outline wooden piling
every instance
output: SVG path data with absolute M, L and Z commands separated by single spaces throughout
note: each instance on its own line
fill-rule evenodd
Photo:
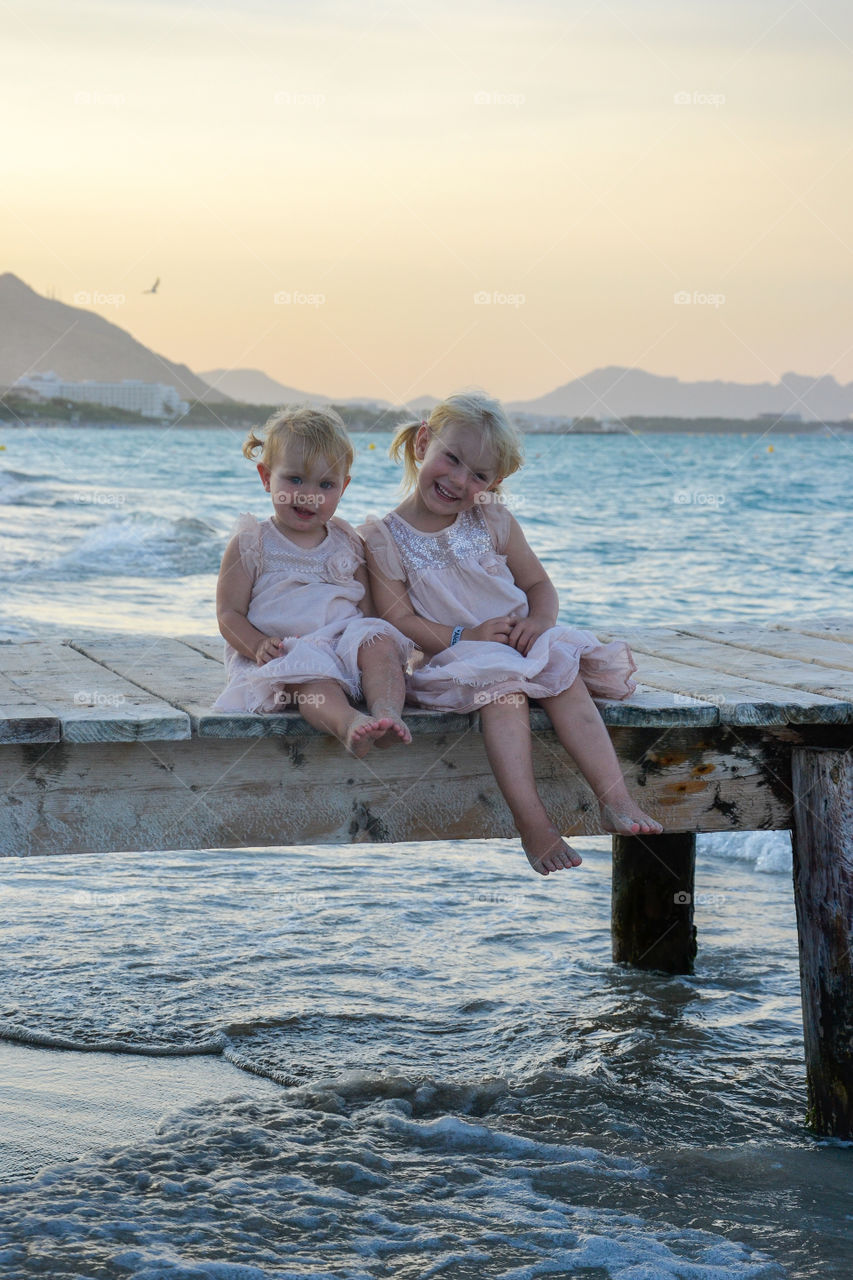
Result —
M 819 1134 L 853 1140 L 853 899 L 853 758 L 850 751 L 796 747 L 792 754 L 794 885 L 798 932 L 808 1098 L 807 1121 Z
M 672 973 L 692 973 L 696 950 L 696 932 L 693 922 L 695 835 L 690 832 L 649 836 L 614 836 L 612 841 L 613 855 L 612 886 L 612 955 L 615 962 Z

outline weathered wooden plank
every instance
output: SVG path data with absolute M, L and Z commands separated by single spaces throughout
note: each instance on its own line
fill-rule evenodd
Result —
M 267 846 L 302 843 L 344 843 L 354 839 L 401 840 L 513 837 L 512 821 L 489 770 L 481 735 L 469 724 L 462 732 L 419 735 L 411 746 L 372 752 L 362 762 L 349 757 L 331 738 L 309 732 L 289 738 L 124 743 L 5 747 L 0 753 L 0 787 L 9 792 L 0 814 L 0 850 L 3 854 Z M 790 826 L 789 760 L 791 727 L 775 738 L 769 731 L 612 729 L 612 737 L 630 789 L 669 832 L 778 829 Z M 552 734 L 534 735 L 534 763 L 541 794 L 555 822 L 569 835 L 601 833 L 596 801 Z
M 211 706 L 224 687 L 223 666 L 173 637 L 135 634 L 91 639 L 73 643 L 74 648 L 124 679 L 187 714 L 197 732 L 198 722 L 217 715 Z M 254 736 L 238 733 L 233 736 Z
M 71 742 L 112 741 L 121 742 L 138 740 L 161 741 L 190 737 L 190 724 L 187 716 L 89 659 L 66 644 L 40 641 L 10 645 L 3 655 L 5 674 L 10 683 L 22 693 L 41 702 L 61 721 L 61 739 Z
M 613 836 L 612 913 L 612 955 L 614 962 L 672 973 L 692 973 L 697 949 L 693 912 L 696 837 L 692 832 L 651 836 Z
M 853 644 L 853 618 L 847 617 L 824 619 L 810 619 L 780 622 L 771 624 L 771 630 L 792 630 L 804 635 L 810 636 Z
M 799 749 L 793 751 L 792 770 L 794 797 L 794 882 L 798 929 L 809 1108 L 808 1120 L 819 1133 L 847 1140 L 853 1139 L 853 756 L 850 751 Z
M 639 644 L 632 646 L 639 669 L 636 675 L 652 686 L 669 690 L 677 700 L 700 699 L 715 708 L 720 724 L 768 727 L 802 723 L 845 723 L 850 719 L 845 708 L 828 699 L 816 699 L 814 695 L 761 681 L 751 681 L 687 662 L 643 652 Z
M 61 723 L 58 717 L 38 699 L 30 696 L 0 673 L 0 743 L 59 742 L 61 734 Z M 2 664 L 6 646 L 0 646 L 0 664 Z
M 679 634 L 694 636 L 756 653 L 770 655 L 791 662 L 796 666 L 802 664 L 815 664 L 832 669 L 833 683 L 844 671 L 853 674 L 853 645 L 838 640 L 809 636 L 790 630 L 782 631 L 765 628 L 759 629 L 752 625 L 740 623 L 729 623 L 722 625 L 690 625 L 677 629 Z
M 693 697 L 683 696 L 638 683 L 635 693 L 625 700 L 594 699 L 604 722 L 609 727 L 666 728 L 679 726 L 697 728 L 717 724 L 719 719 L 716 705 Z M 535 730 L 548 730 L 550 723 L 544 711 L 532 703 L 531 708 L 531 728 Z
M 212 659 L 224 664 L 224 642 L 222 636 L 204 633 L 185 634 L 178 637 L 183 643 Z
M 796 663 L 706 640 L 701 637 L 665 628 L 634 630 L 628 638 L 639 668 L 638 676 L 648 683 L 672 689 L 678 687 L 672 678 L 686 679 L 685 667 L 693 667 L 694 677 L 681 687 L 694 696 L 705 696 L 727 696 L 720 706 L 721 723 L 853 723 L 853 688 L 843 688 L 838 695 L 819 692 L 813 685 L 829 686 L 825 668 Z M 746 711 L 735 710 L 733 719 L 728 702 Z M 847 681 L 846 673 L 838 672 L 838 678 Z

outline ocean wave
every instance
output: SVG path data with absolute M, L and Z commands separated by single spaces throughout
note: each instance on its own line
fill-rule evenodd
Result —
M 422 1125 L 407 1121 L 412 1106 L 406 1099 L 377 1096 L 342 1106 L 287 1090 L 279 1101 L 235 1098 L 192 1106 L 162 1120 L 152 1139 L 43 1171 L 31 1184 L 12 1184 L 0 1192 L 0 1254 L 8 1280 L 28 1275 L 34 1252 L 49 1248 L 51 1276 L 134 1274 L 138 1280 L 211 1280 L 313 1277 L 317 1280 L 380 1280 L 384 1277 L 500 1275 L 505 1280 L 532 1280 L 535 1276 L 595 1274 L 606 1280 L 782 1280 L 784 1270 L 766 1255 L 697 1222 L 715 1226 L 721 1206 L 691 1206 L 691 1225 L 674 1225 L 654 1209 L 653 1197 L 661 1194 L 642 1166 L 591 1147 L 539 1142 L 531 1135 L 510 1131 L 506 1117 L 474 1125 L 456 1114 L 441 1113 Z M 424 1143 L 423 1132 L 442 1135 L 442 1142 Z
M 53 482 L 44 472 L 33 473 L 7 468 L 0 468 L 0 505 L 11 506 L 38 506 L 50 504 L 50 487 Z
M 136 511 L 112 515 L 92 528 L 74 545 L 58 557 L 18 576 L 54 577 L 58 574 L 80 578 L 99 575 L 170 577 L 215 572 L 218 568 L 225 540 L 214 526 L 197 517 L 170 517 Z
M 0 469 L 0 493 L 2 493 L 5 487 L 23 483 L 35 485 L 49 483 L 49 478 L 43 471 L 31 472 L 16 470 L 12 468 L 5 467 Z
M 756 871 L 768 874 L 790 876 L 792 865 L 791 835 L 789 831 L 762 831 L 716 833 L 700 835 L 697 839 L 697 851 L 748 864 Z
M 218 1034 L 191 1040 L 176 1040 L 172 1031 L 160 1038 L 150 1035 L 136 1035 L 132 1032 L 118 1034 L 78 1029 L 77 1033 L 68 1035 L 55 1031 L 44 1031 L 6 1020 L 0 1022 L 0 1038 L 10 1042 L 45 1048 L 89 1052 L 104 1052 L 153 1057 L 179 1057 L 199 1055 L 221 1055 L 225 1045 L 225 1039 Z

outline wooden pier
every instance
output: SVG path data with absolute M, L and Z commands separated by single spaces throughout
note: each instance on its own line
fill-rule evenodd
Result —
M 223 684 L 222 643 L 214 636 L 100 635 L 57 643 L 0 644 L 0 778 L 5 800 L 0 818 L 0 852 L 2 856 L 379 841 L 510 837 L 513 823 L 489 772 L 477 716 L 407 711 L 414 744 L 355 760 L 291 712 L 268 716 L 220 714 L 210 709 Z M 853 1138 L 853 617 L 766 626 L 727 623 L 620 631 L 636 653 L 638 690 L 627 702 L 598 702 L 630 787 L 666 830 L 661 837 L 613 837 L 613 955 L 615 961 L 672 972 L 691 972 L 697 947 L 693 919 L 695 835 L 704 831 L 792 830 L 810 1123 L 821 1134 Z M 537 779 L 551 815 L 568 835 L 600 834 L 596 803 L 554 738 L 542 710 L 531 712 Z

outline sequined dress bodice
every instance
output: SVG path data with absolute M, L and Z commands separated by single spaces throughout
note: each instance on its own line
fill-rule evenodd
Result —
M 523 618 L 530 611 L 526 595 L 515 583 L 505 557 L 496 550 L 494 534 L 483 509 L 476 506 L 459 514 L 453 524 L 436 533 L 425 533 L 416 529 L 394 511 L 381 520 L 393 540 L 410 600 L 417 613 L 434 621 L 453 625 L 472 626 L 506 612 Z M 364 533 L 369 545 L 371 535 Z

